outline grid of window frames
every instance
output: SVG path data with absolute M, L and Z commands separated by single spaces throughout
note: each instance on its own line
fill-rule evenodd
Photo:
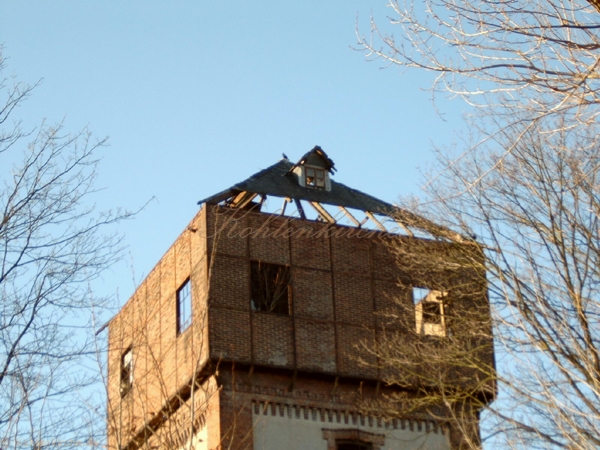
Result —
M 306 186 L 309 187 L 324 189 L 326 187 L 325 182 L 325 170 L 311 167 L 306 167 Z
M 191 286 L 190 280 L 188 278 L 177 291 L 177 334 L 181 334 L 183 332 L 190 326 L 192 319 L 192 309 Z

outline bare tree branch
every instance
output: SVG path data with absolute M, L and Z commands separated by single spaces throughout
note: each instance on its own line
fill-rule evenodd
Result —
M 105 300 L 95 299 L 88 291 L 89 283 L 120 257 L 120 237 L 109 230 L 111 226 L 132 215 L 119 210 L 105 213 L 95 212 L 92 201 L 98 161 L 97 153 L 106 140 L 95 140 L 87 129 L 73 135 L 67 133 L 62 122 L 53 127 L 43 123 L 33 132 L 22 132 L 20 121 L 14 121 L 15 110 L 30 94 L 34 87 L 16 83 L 10 86 L 5 78 L 0 84 L 0 124 L 5 127 L 0 133 L 0 166 L 5 170 L 0 187 L 0 406 L 0 448 L 36 448 L 53 441 L 66 443 L 60 448 L 78 448 L 86 439 L 85 404 L 73 401 L 78 398 L 77 391 L 95 381 L 97 375 L 81 367 L 91 350 L 89 309 L 106 307 Z M 0 70 L 4 64 L 0 57 Z M 18 161 L 11 167 L 10 161 Z

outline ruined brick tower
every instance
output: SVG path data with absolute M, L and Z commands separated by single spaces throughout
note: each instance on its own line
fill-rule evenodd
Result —
M 460 446 L 460 434 L 438 418 L 399 412 L 393 420 L 359 409 L 358 399 L 376 399 L 401 389 L 387 383 L 386 368 L 375 352 L 364 351 L 392 333 L 441 340 L 451 331 L 444 296 L 454 287 L 441 285 L 433 270 L 402 267 L 384 237 L 419 243 L 437 253 L 437 241 L 416 237 L 411 230 L 417 224 L 430 222 L 330 179 L 335 165 L 322 149 L 317 146 L 294 164 L 285 158 L 241 183 L 199 202 L 202 208 L 121 310 L 108 324 L 108 443 L 110 449 L 210 449 L 301 450 L 448 449 Z M 383 313 L 404 304 L 405 320 L 392 321 Z M 279 211 L 266 212 L 266 198 L 283 202 Z M 487 298 L 480 292 L 474 301 L 487 311 Z M 411 396 L 411 386 L 400 388 Z M 390 222 L 399 228 L 385 229 Z M 493 365 L 493 353 L 486 356 Z

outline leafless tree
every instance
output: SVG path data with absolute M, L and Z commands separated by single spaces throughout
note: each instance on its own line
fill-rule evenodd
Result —
M 407 286 L 422 285 L 435 289 L 445 308 L 428 314 L 444 314 L 443 333 L 422 333 L 413 303 L 402 298 L 390 313 L 393 319 L 407 323 L 403 332 L 390 332 L 374 351 L 387 374 L 386 383 L 420 390 L 420 397 L 400 396 L 374 406 L 389 416 L 424 410 L 466 432 L 478 422 L 478 410 L 484 415 L 483 436 L 495 448 L 591 449 L 600 446 L 600 299 L 597 288 L 600 282 L 600 244 L 598 215 L 600 211 L 600 158 L 598 137 L 592 129 L 565 129 L 563 118 L 555 114 L 551 120 L 530 125 L 507 155 L 502 149 L 515 137 L 497 135 L 497 147 L 473 150 L 459 160 L 442 158 L 443 175 L 429 186 L 430 201 L 410 207 L 459 233 L 453 236 L 434 229 L 424 230 L 439 239 L 441 248 L 447 247 L 453 251 L 434 251 L 401 241 L 394 243 L 402 267 L 422 268 L 423 277 L 406 281 Z M 492 306 L 497 367 L 489 357 L 492 347 L 489 316 L 483 303 L 471 300 L 485 297 L 485 290 Z M 479 441 L 464 439 L 462 448 L 479 448 Z M 431 323 L 443 323 L 436 318 L 429 317 Z
M 484 253 L 480 245 L 469 238 L 465 240 L 432 222 L 418 220 L 410 225 L 440 240 L 409 237 L 387 237 L 388 246 L 396 253 L 402 295 L 390 299 L 392 306 L 379 315 L 384 328 L 377 343 L 364 342 L 357 355 L 369 354 L 369 358 L 359 357 L 359 363 L 367 365 L 376 361 L 385 384 L 398 388 L 376 400 L 361 403 L 367 413 L 391 418 L 422 417 L 432 418 L 441 426 L 447 429 L 453 448 L 479 449 L 481 445 L 479 433 L 479 413 L 487 409 L 496 396 L 496 374 L 486 276 Z
M 483 154 L 475 154 L 451 170 L 451 179 L 462 189 L 474 179 L 482 180 L 467 193 L 451 200 L 444 192 L 445 205 L 453 209 L 459 207 L 465 211 L 471 232 L 477 233 L 489 248 L 487 263 L 492 297 L 502 308 L 497 312 L 498 331 L 504 350 L 515 363 L 507 370 L 505 388 L 509 390 L 517 415 L 504 413 L 508 418 L 518 422 L 519 442 L 530 448 L 539 443 L 541 448 L 556 447 L 586 449 L 599 447 L 600 401 L 598 386 L 600 375 L 598 360 L 599 298 L 596 291 L 599 280 L 598 227 L 600 172 L 597 135 L 594 128 L 568 128 L 569 116 L 557 115 L 552 120 L 536 122 L 534 127 L 528 127 L 518 145 L 498 164 L 501 155 L 493 151 Z M 510 135 L 498 140 L 500 149 L 513 139 Z M 491 167 L 496 167 L 487 176 L 480 176 Z
M 371 33 L 366 35 L 357 29 L 359 45 L 369 58 L 382 60 L 392 65 L 428 71 L 436 76 L 431 90 L 462 98 L 469 104 L 486 110 L 483 141 L 499 131 L 513 126 L 519 131 L 510 133 L 514 141 L 506 143 L 508 152 L 522 134 L 535 120 L 555 114 L 570 115 L 566 127 L 593 126 L 596 121 L 600 99 L 599 51 L 600 47 L 598 2 L 581 0 L 551 0 L 547 1 L 527 0 L 465 0 L 390 0 L 388 5 L 392 12 L 388 20 L 371 19 Z
M 430 200 L 420 206 L 420 213 L 459 232 L 460 238 L 426 229 L 441 240 L 457 244 L 474 237 L 485 258 L 469 260 L 474 274 L 486 272 L 494 323 L 498 372 L 466 352 L 449 363 L 461 366 L 475 363 L 484 381 L 489 375 L 498 386 L 498 399 L 491 407 L 475 402 L 487 415 L 488 434 L 495 447 L 588 449 L 599 447 L 599 416 L 598 299 L 596 288 L 599 280 L 598 235 L 598 127 L 600 40 L 598 2 L 553 0 L 543 2 L 523 0 L 482 1 L 424 0 L 419 2 L 391 0 L 389 21 L 372 18 L 370 35 L 358 33 L 359 45 L 370 58 L 383 60 L 393 65 L 427 71 L 435 75 L 432 90 L 461 98 L 476 108 L 470 138 L 458 152 L 439 151 L 440 165 L 426 185 Z M 420 381 L 439 390 L 430 399 L 433 404 L 459 404 L 473 393 L 453 388 L 432 369 Z M 450 334 L 438 346 L 453 356 L 472 332 L 459 314 L 451 314 Z M 390 354 L 393 362 L 394 347 L 379 349 Z M 432 355 L 445 356 L 430 345 Z M 448 392 L 457 397 L 448 400 Z
M 104 140 L 95 140 L 86 129 L 73 135 L 66 132 L 62 123 L 52 127 L 45 123 L 27 132 L 15 117 L 18 108 L 34 88 L 5 77 L 0 83 L 1 102 L 0 107 L 0 167 L 3 173 L 0 189 L 0 447 L 18 449 L 51 446 L 63 448 L 79 448 L 86 443 L 93 443 L 94 437 L 89 435 L 88 421 L 95 421 L 95 413 L 83 399 L 84 388 L 96 379 L 84 366 L 93 341 L 90 337 L 90 310 L 105 307 L 104 302 L 92 296 L 89 291 L 90 282 L 119 257 L 119 238 L 110 232 L 110 226 L 129 215 L 121 211 L 102 213 L 95 212 L 92 199 L 98 159 L 96 155 Z M 5 68 L 0 57 L 0 69 Z

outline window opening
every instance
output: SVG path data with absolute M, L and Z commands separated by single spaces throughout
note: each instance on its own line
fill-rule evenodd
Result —
M 120 388 L 121 397 L 124 397 L 131 391 L 133 383 L 133 354 L 131 346 L 123 354 L 121 358 Z
M 337 442 L 337 450 L 372 450 L 372 445 L 369 443 L 353 441 L 340 441 L 342 442 Z
M 176 295 L 177 299 L 177 334 L 180 334 L 190 326 L 192 319 L 192 309 L 191 286 L 190 280 L 188 278 L 178 290 Z
M 423 310 L 423 323 L 428 324 L 442 324 L 442 304 L 439 302 L 427 301 L 429 302 L 424 302 L 422 306 Z
M 446 336 L 446 324 L 444 299 L 448 293 L 421 287 L 413 287 L 413 301 L 415 305 L 416 323 L 416 329 L 419 334 L 442 336 Z
M 322 188 L 324 189 L 326 187 L 325 182 L 325 173 L 324 169 L 313 168 L 311 167 L 306 167 L 306 187 Z
M 381 450 L 385 443 L 385 435 L 372 433 L 366 431 L 355 429 L 322 429 L 323 437 L 327 442 L 327 450 Z
M 290 305 L 289 298 L 290 290 L 289 286 L 291 277 L 289 266 L 266 263 L 258 261 L 251 261 L 251 307 L 252 311 L 261 312 L 268 312 L 290 315 Z

